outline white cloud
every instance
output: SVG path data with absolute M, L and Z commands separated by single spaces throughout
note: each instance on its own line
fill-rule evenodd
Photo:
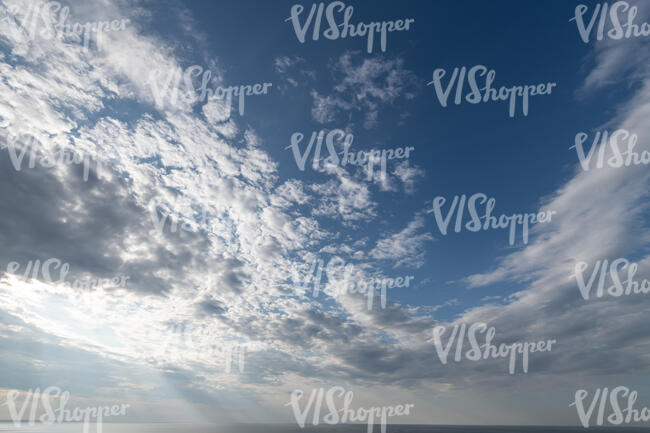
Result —
M 416 215 L 403 230 L 386 238 L 379 240 L 374 248 L 369 252 L 370 256 L 377 259 L 394 261 L 394 267 L 402 266 L 421 267 L 425 261 L 425 247 L 427 242 L 433 240 L 433 236 L 428 233 L 419 233 L 424 227 L 424 218 L 420 215 Z
M 338 119 L 340 114 L 345 114 L 347 118 L 351 115 L 350 111 L 361 112 L 364 116 L 363 125 L 368 129 L 375 127 L 379 121 L 379 111 L 386 105 L 393 104 L 400 99 L 409 100 L 415 97 L 413 90 L 418 84 L 413 73 L 404 69 L 403 60 L 398 58 L 391 60 L 378 56 L 371 58 L 358 59 L 358 54 L 349 52 L 342 55 L 332 68 L 337 83 L 334 87 L 335 93 L 328 95 L 322 95 L 314 89 L 311 94 L 313 100 L 312 113 L 313 119 L 320 123 L 330 123 Z

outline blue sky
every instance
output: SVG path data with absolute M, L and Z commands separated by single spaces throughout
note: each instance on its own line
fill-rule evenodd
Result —
M 648 37 L 582 42 L 573 18 L 577 2 L 470 1 L 354 2 L 353 23 L 414 18 L 411 30 L 389 33 L 386 52 L 366 52 L 365 37 L 299 42 L 288 18 L 295 1 L 90 2 L 70 5 L 70 23 L 130 18 L 124 30 L 107 33 L 104 46 L 88 49 L 70 40 L 16 38 L 13 19 L 0 26 L 1 79 L 0 125 L 3 135 L 36 136 L 46 154 L 61 145 L 101 161 L 109 174 L 84 182 L 78 165 L 15 169 L 6 145 L 1 154 L 4 222 L 0 224 L 0 240 L 5 246 L 0 267 L 56 257 L 71 267 L 63 285 L 4 272 L 0 281 L 1 390 L 56 386 L 68 389 L 80 402 L 113 400 L 133 405 L 128 420 L 154 420 L 294 422 L 286 403 L 292 390 L 342 385 L 354 390 L 360 405 L 405 400 L 417 405 L 413 415 L 397 422 L 455 424 L 577 424 L 575 410 L 568 407 L 576 390 L 629 384 L 650 402 L 647 378 L 647 294 L 584 300 L 571 277 L 576 263 L 624 257 L 639 263 L 638 280 L 648 279 L 650 264 L 647 223 L 648 165 L 582 170 L 573 145 L 577 133 L 589 133 L 588 146 L 596 131 L 625 129 L 639 136 L 637 151 L 648 149 Z M 532 355 L 529 373 L 510 376 L 502 361 L 439 363 L 430 335 L 435 324 L 489 323 L 503 342 L 557 339 L 553 352 Z M 528 115 L 508 116 L 507 102 L 441 106 L 430 83 L 434 69 L 459 67 L 481 65 L 496 71 L 495 87 L 556 82 L 550 95 L 531 97 Z M 495 215 L 556 211 L 551 222 L 533 226 L 528 244 L 509 245 L 507 229 L 441 234 L 431 210 L 433 198 L 477 193 L 496 199 Z M 301 171 L 289 147 L 293 133 L 304 133 L 301 152 L 314 131 L 337 129 L 353 135 L 352 150 L 416 148 L 408 159 L 388 161 L 388 180 L 367 180 L 363 170 L 345 166 L 311 169 L 312 155 Z M 272 82 L 267 95 L 246 96 L 245 113 L 219 119 L 225 105 L 214 100 L 157 107 L 150 81 L 152 71 L 186 70 L 195 64 L 212 73 L 211 88 Z M 367 309 L 363 294 L 313 297 L 296 286 L 295 275 L 306 278 L 314 260 L 337 257 L 354 266 L 354 281 L 381 277 L 414 276 L 411 287 L 388 289 L 388 308 Z M 109 278 L 119 274 L 131 276 L 126 289 L 77 289 L 70 283 L 77 279 Z M 247 345 L 246 371 L 224 373 L 224 348 L 235 343 Z M 170 210 L 174 219 L 192 226 L 194 231 L 156 230 L 151 207 Z M 168 330 L 179 326 L 203 331 L 182 345 Z M 21 3 L 2 0 L 2 15 L 18 10 L 15 23 L 24 18 Z M 650 17 L 648 6 L 639 2 L 638 24 Z M 323 278 L 328 287 L 340 287 L 340 279 Z

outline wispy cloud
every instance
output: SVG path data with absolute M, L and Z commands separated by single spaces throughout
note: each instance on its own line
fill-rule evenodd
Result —
M 369 129 L 375 127 L 378 123 L 380 110 L 384 104 L 392 104 L 399 100 L 408 100 L 414 98 L 418 82 L 412 72 L 404 68 L 404 62 L 401 58 L 389 59 L 379 56 L 361 59 L 357 52 L 347 52 L 341 56 L 332 67 L 332 74 L 336 83 L 333 93 L 322 95 L 315 90 L 311 92 L 313 100 L 312 115 L 317 122 L 325 124 L 338 119 L 344 112 L 355 111 L 362 113 L 364 117 L 363 126 Z

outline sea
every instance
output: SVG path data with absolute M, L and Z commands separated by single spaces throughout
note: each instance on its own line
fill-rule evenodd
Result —
M 94 424 L 84 431 L 83 424 L 73 423 L 54 424 L 46 425 L 41 424 L 16 426 L 12 423 L 0 423 L 0 432 L 51 433 L 300 433 L 368 433 L 368 426 L 364 424 L 350 424 L 307 426 L 301 428 L 295 424 L 246 424 L 226 425 L 204 424 L 148 423 L 103 423 L 99 431 Z M 580 432 L 617 433 L 623 432 L 634 433 L 650 432 L 650 427 L 614 426 L 593 427 L 587 428 L 576 426 L 482 426 L 440 425 L 406 425 L 392 424 L 386 426 L 386 433 L 576 433 Z M 381 433 L 381 426 L 375 425 L 372 432 Z

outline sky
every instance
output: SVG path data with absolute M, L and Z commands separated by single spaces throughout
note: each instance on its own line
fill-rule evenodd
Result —
M 28 11 L 43 2 L 0 0 L 0 245 L 0 402 L 14 389 L 22 393 L 54 386 L 70 392 L 75 405 L 129 403 L 126 421 L 249 422 L 296 422 L 289 401 L 292 392 L 340 386 L 353 392 L 356 407 L 413 403 L 412 414 L 394 419 L 398 423 L 579 425 L 573 401 L 576 390 L 626 386 L 639 392 L 639 403 L 650 407 L 648 294 L 583 298 L 575 277 L 577 263 L 588 263 L 587 277 L 597 262 L 624 258 L 639 265 L 635 280 L 650 279 L 648 163 L 582 168 L 575 146 L 576 134 L 587 133 L 586 150 L 598 132 L 622 129 L 638 136 L 637 153 L 650 148 L 649 36 L 582 40 L 575 14 L 576 5 L 587 4 L 586 22 L 598 2 L 462 1 L 344 2 L 354 7 L 351 24 L 414 19 L 408 30 L 389 32 L 383 52 L 378 35 L 370 54 L 364 37 L 313 40 L 312 25 L 301 43 L 290 18 L 297 1 L 87 1 L 55 4 L 69 7 L 68 24 L 129 20 L 85 46 L 73 37 L 48 38 L 41 20 L 30 34 Z M 435 349 L 433 328 L 484 322 L 496 329 L 496 343 L 555 340 L 552 350 L 530 355 L 528 372 L 509 373 L 505 358 L 442 363 Z M 530 96 L 527 116 L 518 101 L 513 117 L 504 101 L 453 104 L 456 87 L 443 107 L 435 93 L 435 69 L 444 69 L 443 89 L 456 68 L 477 66 L 495 71 L 494 87 L 556 83 L 550 94 Z M 455 196 L 479 194 L 495 199 L 494 215 L 552 212 L 552 220 L 531 225 L 527 243 L 519 230 L 511 243 L 506 229 L 454 231 L 455 215 L 445 235 L 436 221 L 433 199 L 445 197 L 444 217 Z M 302 169 L 291 146 L 298 132 L 304 137 L 297 145 L 301 156 L 313 135 L 341 130 L 331 143 L 338 153 L 344 151 L 343 133 L 352 137 L 351 152 L 413 147 L 407 158 L 387 160 L 385 177 L 377 164 L 369 180 L 365 166 L 328 164 L 326 139 L 316 168 L 313 148 Z M 271 83 L 264 94 L 246 95 L 242 114 L 238 98 L 171 98 L 171 90 L 161 93 L 166 79 L 196 66 L 190 78 L 196 90 L 206 70 L 210 89 Z M 378 293 L 369 309 L 367 294 L 341 290 L 350 279 L 355 283 L 409 277 L 410 286 L 388 288 L 383 306 Z M 29 151 L 17 169 L 15 143 L 31 143 L 38 155 L 54 155 L 62 149 L 83 156 L 91 171 L 60 157 L 54 164 L 29 163 Z M 638 6 L 637 25 L 650 20 L 650 4 L 629 2 Z M 32 269 L 51 258 L 53 279 Z M 123 283 L 82 284 L 120 276 Z M 314 3 L 303 3 L 300 27 Z M 10 420 L 7 406 L 0 405 L 0 419 Z M 319 292 L 314 294 L 315 273 L 321 272 Z M 343 265 L 351 265 L 348 281 L 342 278 Z M 56 282 L 64 263 L 69 265 L 64 279 Z M 180 79 L 179 94 L 189 90 Z

